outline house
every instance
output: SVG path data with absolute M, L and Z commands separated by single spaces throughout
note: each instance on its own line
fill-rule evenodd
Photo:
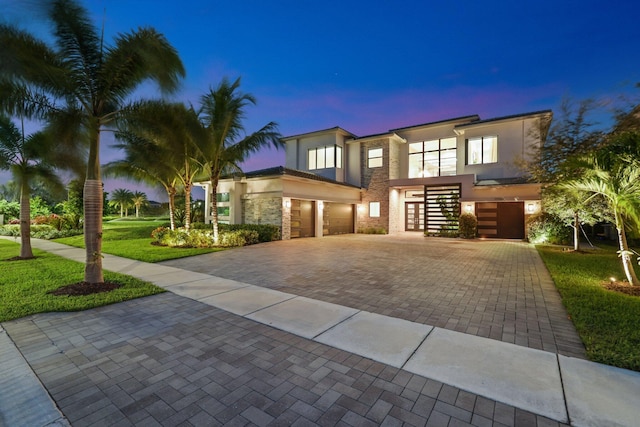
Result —
M 521 239 L 525 237 L 525 219 L 540 209 L 540 184 L 528 182 L 524 172 L 516 166 L 519 159 L 527 158 L 531 146 L 541 145 L 552 116 L 549 110 L 482 120 L 479 116 L 473 115 L 389 130 L 385 133 L 359 137 L 339 127 L 286 137 L 286 166 L 250 172 L 220 180 L 216 203 L 212 204 L 210 183 L 197 183 L 205 189 L 206 212 L 217 206 L 220 222 L 273 224 L 281 227 L 283 239 L 350 233 L 366 230 L 383 230 L 390 233 L 403 232 L 422 232 L 432 235 L 440 235 L 456 228 L 459 214 L 466 212 L 475 214 L 478 220 L 478 232 L 481 237 Z

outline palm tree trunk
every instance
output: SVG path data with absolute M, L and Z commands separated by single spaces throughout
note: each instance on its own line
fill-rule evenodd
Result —
M 25 259 L 33 258 L 33 254 L 30 239 L 30 191 L 27 180 L 23 179 L 21 183 L 20 210 L 20 233 L 21 239 L 20 254 L 20 258 Z
M 139 205 L 136 204 L 135 207 L 135 214 L 136 218 L 139 218 Z
M 187 231 L 190 229 L 191 219 L 191 185 L 185 185 L 185 222 L 184 226 Z
M 580 247 L 580 242 L 579 244 L 580 239 L 580 235 L 579 231 L 580 229 L 579 216 L 578 212 L 574 212 L 574 251 L 578 251 Z
M 170 228 L 172 231 L 175 230 L 176 226 L 175 221 L 175 189 L 172 189 L 167 191 L 169 199 L 169 208 L 170 224 Z
M 122 203 L 120 205 L 120 217 L 122 218 L 124 215 L 124 207 Z
M 214 244 L 217 244 L 219 240 L 219 228 L 218 219 L 217 190 L 218 180 L 212 177 L 211 181 L 212 185 L 212 214 L 213 234 Z
M 103 201 L 103 191 L 102 182 L 98 179 L 86 179 L 84 186 L 84 238 L 86 251 L 85 282 L 94 284 L 104 282 L 102 267 L 102 223 Z
M 634 269 L 633 262 L 628 246 L 623 222 L 620 214 L 617 212 L 615 213 L 616 219 L 616 226 L 618 233 L 618 238 L 620 250 L 620 255 L 622 259 L 623 267 L 626 277 L 630 284 L 633 286 L 639 285 L 640 283 Z

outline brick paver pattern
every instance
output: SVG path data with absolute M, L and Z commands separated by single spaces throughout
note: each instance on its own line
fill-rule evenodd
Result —
M 574 357 L 585 358 L 584 347 L 563 305 L 559 294 L 547 270 L 534 247 L 519 241 L 490 240 L 486 241 L 423 237 L 420 233 L 404 233 L 390 236 L 350 235 L 280 241 L 167 262 L 163 264 L 205 273 L 371 312 Z
M 257 323 L 187 298 L 167 293 L 77 313 L 53 313 L 36 315 L 5 323 L 5 328 L 72 426 L 191 426 L 244 425 L 267 426 L 287 425 L 352 426 L 399 425 L 422 426 L 559 426 L 556 422 L 477 395 Z

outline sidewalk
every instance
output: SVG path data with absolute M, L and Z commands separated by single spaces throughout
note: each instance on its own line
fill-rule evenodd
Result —
M 635 426 L 640 413 L 634 398 L 640 394 L 640 374 L 561 355 L 398 319 L 200 273 L 189 272 L 178 268 L 140 262 L 105 254 L 104 269 L 131 275 L 154 283 L 178 295 L 331 347 L 349 352 L 404 371 L 560 422 L 578 426 Z M 12 373 L 16 373 L 21 386 L 31 384 L 27 389 L 38 388 L 43 392 L 35 400 L 50 408 L 50 415 L 41 417 L 42 423 L 8 424 L 13 425 L 45 425 L 60 418 L 60 414 L 24 359 L 16 353 L 0 357 L 4 381 L 5 364 L 10 360 Z M 2 423 L 17 419 L 34 407 L 33 400 L 20 404 L 21 397 L 5 393 L 0 394 L 0 410 Z M 84 250 L 33 239 L 32 246 L 80 261 L 84 260 Z M 5 327 L 12 336 L 13 323 L 8 321 Z M 1 348 L 16 349 L 7 343 L 0 342 Z M 51 348 L 42 348 L 41 352 L 44 357 Z

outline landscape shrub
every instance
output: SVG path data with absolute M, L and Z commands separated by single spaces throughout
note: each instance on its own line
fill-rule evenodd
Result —
M 540 212 L 530 216 L 526 222 L 527 230 L 527 234 L 529 242 L 537 244 L 544 243 L 566 245 L 572 241 L 572 232 L 571 228 L 562 223 L 562 221 L 555 216 L 545 212 Z
M 387 230 L 383 227 L 362 227 L 364 228 L 359 228 L 357 231 L 358 234 L 387 234 Z
M 459 231 L 460 237 L 464 238 L 469 239 L 475 238 L 477 234 L 477 219 L 475 215 L 471 213 L 465 213 L 460 215 L 459 222 Z
M 220 233 L 241 230 L 250 230 L 258 232 L 258 242 L 261 243 L 280 240 L 281 236 L 280 226 L 268 224 L 219 224 L 219 229 Z M 190 224 L 192 229 L 207 230 L 212 230 L 212 224 L 207 224 L 198 222 Z
M 156 244 L 173 247 L 236 247 L 259 243 L 259 233 L 254 230 L 241 229 L 232 231 L 226 230 L 220 232 L 218 245 L 214 244 L 213 233 L 212 229 L 204 229 L 196 228 L 188 231 L 183 228 L 179 228 L 173 231 L 165 227 L 159 227 L 152 231 L 151 236 Z

